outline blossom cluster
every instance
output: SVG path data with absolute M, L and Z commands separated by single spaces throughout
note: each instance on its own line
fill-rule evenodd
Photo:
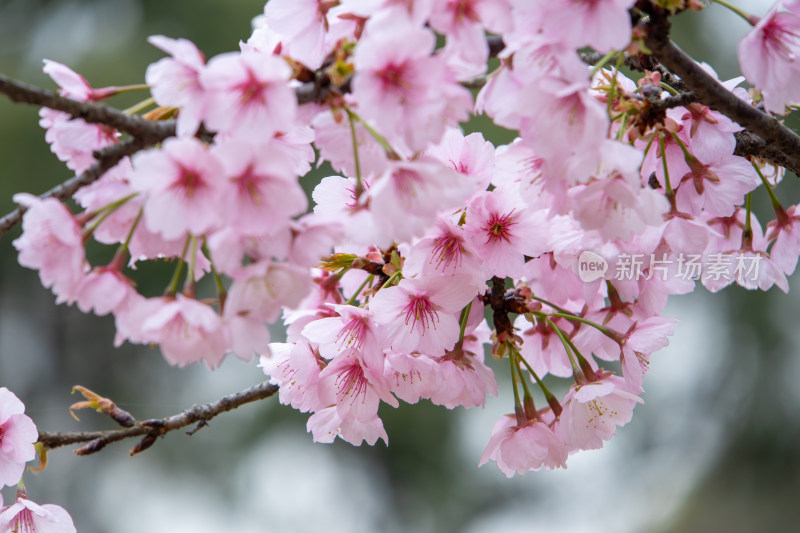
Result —
M 230 353 L 249 361 L 257 353 L 264 371 L 280 388 L 280 401 L 310 415 L 307 426 L 315 441 L 388 442 L 378 406 L 426 400 L 448 408 L 481 406 L 499 387 L 484 359 L 484 346 L 509 363 L 514 413 L 497 420 L 480 464 L 494 460 L 505 475 L 565 466 L 570 453 L 600 447 L 628 422 L 641 397 L 651 355 L 668 343 L 675 321 L 661 316 L 669 296 L 694 291 L 693 277 L 655 274 L 689 254 L 703 265 L 743 258 L 759 263 L 756 275 L 702 278 L 707 289 L 717 291 L 734 282 L 748 289 L 787 288 L 800 251 L 800 213 L 795 205 L 784 209 L 773 192 L 784 172 L 756 158 L 734 155 L 739 124 L 698 102 L 672 106 L 653 116 L 651 106 L 676 92 L 654 71 L 632 80 L 607 61 L 641 52 L 633 0 L 527 2 L 523 0 L 372 1 L 270 0 L 241 50 L 206 59 L 191 41 L 155 36 L 149 41 L 168 55 L 148 68 L 145 78 L 157 107 L 143 115 L 150 120 L 177 118 L 177 136 L 125 160 L 74 196 L 82 210 L 75 215 L 61 202 L 20 193 L 14 198 L 28 209 L 17 246 L 20 264 L 36 269 L 60 301 L 116 319 L 117 341 L 158 345 L 169 364 L 181 366 L 201 361 L 213 369 Z M 78 173 L 92 163 L 95 150 L 120 142 L 120 132 L 44 109 L 41 123 L 56 155 Z M 607 257 L 643 257 L 639 277 L 584 281 L 577 260 L 586 249 Z M 144 261 L 171 260 L 176 269 L 162 296 L 146 296 L 137 291 L 129 273 Z M 115 93 L 115 88 L 95 89 L 64 65 L 45 63 L 63 95 L 79 101 L 100 101 Z M 479 113 L 519 135 L 511 144 L 495 146 L 478 133 L 465 134 L 460 125 Z M 794 96 L 781 96 L 773 80 L 748 73 L 754 59 L 741 53 L 743 70 L 763 91 L 768 111 L 779 112 Z M 770 195 L 777 216 L 764 229 L 750 209 L 749 195 L 760 187 Z M 117 248 L 109 264 L 89 265 L 84 247 L 89 239 Z M 300 184 L 312 167 L 326 163 L 335 171 L 314 187 L 310 203 Z M 296 95 L 303 82 L 325 78 L 328 87 L 315 102 L 301 104 Z M 503 39 L 498 65 L 487 74 L 490 54 L 487 33 Z M 286 342 L 272 344 L 267 326 L 282 316 L 287 329 Z M 748 105 L 759 105 L 738 79 L 722 83 Z M 794 3 L 785 3 L 789 12 L 764 18 L 794 29 Z M 569 380 L 560 399 L 542 381 L 547 376 Z M 599 64 L 587 65 L 578 51 L 590 47 L 606 56 Z M 768 60 L 792 63 L 794 56 L 771 54 Z M 742 43 L 754 39 L 767 23 L 759 23 Z

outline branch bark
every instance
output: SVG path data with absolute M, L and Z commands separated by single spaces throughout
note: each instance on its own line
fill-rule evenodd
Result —
M 645 23 L 646 33 L 645 44 L 662 65 L 681 78 L 686 87 L 696 95 L 697 101 L 713 109 L 722 113 L 765 141 L 765 146 L 770 146 L 772 154 L 776 150 L 782 154 L 787 166 L 793 169 L 800 168 L 800 137 L 772 116 L 760 111 L 737 97 L 706 72 L 690 57 L 669 39 L 670 24 L 665 11 L 652 6 L 649 21 Z
M 39 442 L 48 450 L 75 444 L 88 443 L 74 452 L 78 455 L 89 455 L 98 451 L 111 443 L 134 437 L 143 437 L 131 451 L 129 455 L 134 455 L 149 448 L 159 437 L 169 432 L 195 424 L 199 425 L 190 434 L 204 426 L 217 415 L 237 408 L 243 405 L 268 398 L 278 392 L 278 386 L 265 381 L 245 390 L 225 396 L 217 401 L 200 406 L 196 405 L 178 414 L 160 419 L 151 419 L 138 422 L 132 427 L 114 430 L 64 433 L 52 432 L 39 432 Z
M 0 93 L 5 94 L 11 101 L 45 107 L 67 113 L 74 118 L 79 118 L 89 123 L 107 125 L 127 134 L 141 138 L 156 137 L 165 138 L 175 134 L 175 121 L 163 121 L 159 122 L 147 120 L 137 115 L 128 115 L 107 105 L 90 102 L 82 102 L 61 96 L 51 91 L 17 81 L 0 74 Z

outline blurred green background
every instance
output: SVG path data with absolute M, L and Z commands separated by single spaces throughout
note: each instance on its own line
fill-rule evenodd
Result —
M 508 481 L 493 465 L 476 468 L 495 418 L 513 408 L 504 371 L 495 365 L 502 392 L 483 409 L 453 411 L 424 404 L 381 411 L 392 445 L 355 448 L 343 442 L 316 446 L 305 432 L 305 416 L 270 400 L 224 415 L 190 438 L 175 432 L 138 457 L 127 457 L 133 442 L 113 445 L 94 457 L 77 458 L 67 449 L 53 451 L 45 473 L 25 476 L 30 497 L 40 503 L 59 503 L 73 515 L 79 531 L 105 532 L 322 531 L 520 532 L 525 531 L 647 532 L 795 530 L 800 522 L 800 349 L 798 283 L 793 280 L 790 295 L 729 289 L 712 296 L 703 291 L 671 301 L 666 315 L 680 318 L 671 346 L 654 356 L 644 399 L 633 420 L 602 450 L 572 456 L 568 471 L 531 473 Z M 128 345 L 113 349 L 113 321 L 54 306 L 52 295 L 39 284 L 36 273 L 18 266 L 12 244 L 19 228 L 0 240 L 0 383 L 19 395 L 40 429 L 72 431 L 111 427 L 102 416 L 84 411 L 80 423 L 69 418 L 70 388 L 77 383 L 111 397 L 139 419 L 171 415 L 195 403 L 204 403 L 264 379 L 256 365 L 230 360 L 213 373 L 200 366 L 180 370 L 168 366 L 156 350 Z M 209 56 L 236 49 L 249 34 L 251 17 L 260 13 L 264 3 L 257 0 L 159 2 L 152 0 L 0 0 L 0 72 L 33 84 L 54 87 L 41 70 L 42 57 L 62 62 L 82 73 L 94 87 L 141 83 L 147 65 L 164 55 L 144 40 L 154 34 L 190 38 Z M 40 193 L 71 176 L 46 146 L 35 108 L 12 105 L 0 97 L 0 212 L 11 211 L 14 191 Z M 678 16 L 675 40 L 696 58 L 711 63 L 723 79 L 739 74 L 733 45 L 748 29 L 740 19 L 716 5 L 705 12 Z M 777 192 L 787 206 L 800 200 L 797 178 L 790 176 Z M 770 4 L 754 0 L 737 4 L 762 15 Z M 769 204 L 765 194 L 754 198 L 766 224 Z M 118 99 L 114 103 L 123 108 L 133 100 Z M 14 490 L 3 490 L 7 502 Z

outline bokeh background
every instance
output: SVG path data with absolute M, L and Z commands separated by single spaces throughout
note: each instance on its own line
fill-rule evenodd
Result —
M 535 531 L 594 532 L 792 531 L 800 521 L 800 327 L 800 282 L 793 278 L 789 296 L 775 290 L 763 293 L 730 288 L 715 296 L 702 291 L 670 301 L 666 315 L 681 318 L 670 346 L 654 356 L 644 398 L 633 419 L 603 450 L 573 455 L 566 471 L 530 473 L 508 480 L 492 465 L 476 468 L 494 420 L 513 406 L 504 367 L 495 366 L 502 392 L 482 409 L 449 411 L 426 403 L 382 411 L 391 446 L 317 445 L 305 431 L 306 417 L 270 399 L 221 416 L 191 438 L 175 432 L 138 457 L 127 457 L 133 442 L 113 445 L 93 457 L 79 458 L 66 449 L 50 452 L 50 464 L 41 476 L 25 476 L 30 497 L 41 503 L 56 503 L 69 509 L 80 532 L 339 532 L 404 531 L 434 532 Z M 72 385 L 81 384 L 109 397 L 141 419 L 166 416 L 262 381 L 258 366 L 230 359 L 213 373 L 200 366 L 180 370 L 168 366 L 156 349 L 128 345 L 113 349 L 113 321 L 53 305 L 53 296 L 39 284 L 36 273 L 19 267 L 11 242 L 20 232 L 18 228 L 0 239 L 0 386 L 7 386 L 26 403 L 28 413 L 42 430 L 74 431 L 112 427 L 102 416 L 86 411 L 77 423 L 67 413 Z M 163 55 L 144 40 L 153 34 L 190 38 L 209 56 L 234 49 L 249 35 L 251 18 L 261 12 L 263 1 L 49 0 L 0 0 L 0 72 L 44 87 L 54 87 L 41 70 L 41 58 L 55 59 L 80 71 L 95 87 L 142 83 L 146 66 Z M 46 147 L 35 108 L 15 106 L 0 96 L 0 212 L 11 211 L 14 191 L 40 193 L 71 176 Z M 734 44 L 748 29 L 741 19 L 717 5 L 704 12 L 677 16 L 674 39 L 692 55 L 713 65 L 723 79 L 738 75 Z M 777 192 L 786 206 L 800 201 L 797 177 L 790 176 Z M 758 15 L 767 12 L 769 1 L 747 0 L 736 4 Z M 763 191 L 753 200 L 765 221 L 770 207 Z M 137 97 L 113 101 L 122 108 Z M 11 500 L 13 488 L 2 491 Z

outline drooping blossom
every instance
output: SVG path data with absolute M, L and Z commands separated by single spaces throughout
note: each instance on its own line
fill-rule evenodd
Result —
M 492 429 L 492 436 L 479 462 L 479 467 L 491 460 L 495 461 L 499 469 L 509 478 L 513 477 L 515 473 L 521 475 L 528 471 L 549 470 L 556 468 L 566 468 L 566 462 L 568 455 L 568 450 L 565 444 L 557 434 L 547 425 L 540 421 L 532 421 L 520 426 L 517 423 L 514 415 L 505 415 L 498 420 Z
M 74 217 L 62 203 L 53 198 L 41 199 L 27 193 L 19 193 L 14 196 L 14 201 L 28 208 L 22 222 L 23 234 L 12 243 L 19 253 L 18 260 L 22 266 L 38 270 L 41 281 L 45 287 L 49 287 L 58 295 L 69 295 L 83 278 L 87 266 L 83 244 L 83 238 L 80 227 Z

